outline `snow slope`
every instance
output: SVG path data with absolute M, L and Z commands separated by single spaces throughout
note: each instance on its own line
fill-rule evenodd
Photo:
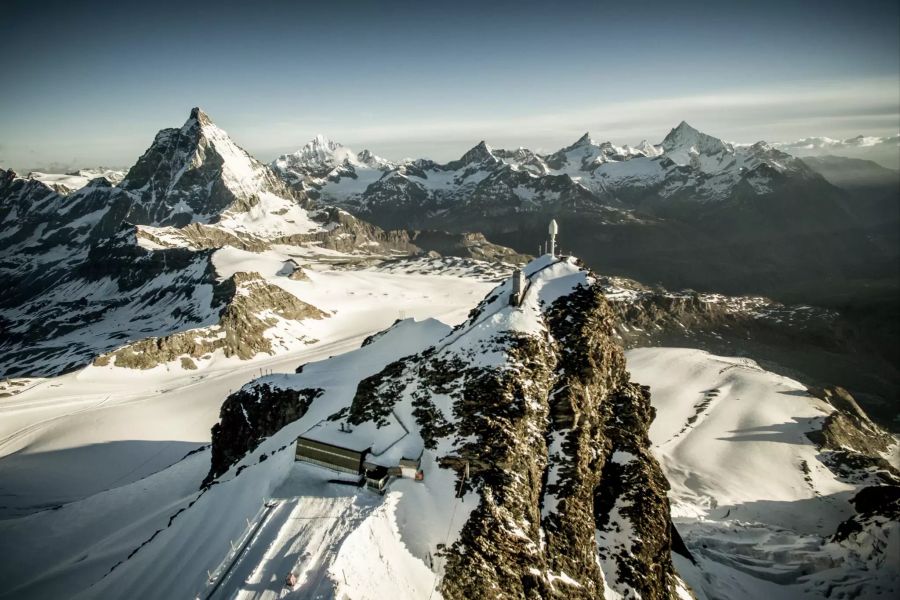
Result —
M 521 310 L 507 304 L 508 280 L 458 330 L 433 319 L 401 321 L 357 350 L 320 360 L 394 320 L 394 310 L 439 316 L 454 324 L 486 289 L 486 284 L 453 275 L 407 275 L 375 269 L 341 270 L 312 265 L 309 282 L 281 281 L 305 299 L 343 316 L 318 322 L 326 342 L 279 357 L 241 363 L 219 357 L 191 373 L 167 365 L 123 377 L 112 367 L 94 367 L 41 384 L 15 397 L 18 424 L 5 451 L 31 457 L 32 476 L 45 487 L 27 490 L 21 479 L 11 493 L 27 492 L 0 523 L 0 540 L 21 550 L 16 562 L 1 566 L 6 597 L 53 595 L 65 588 L 73 598 L 117 597 L 126 587 L 131 597 L 280 597 L 283 572 L 292 568 L 300 578 L 295 597 L 381 598 L 394 594 L 411 598 L 430 597 L 444 568 L 433 549 L 453 541 L 480 499 L 476 492 L 455 499 L 456 471 L 436 466 L 434 461 L 470 439 L 441 438 L 436 449 L 427 450 L 412 417 L 414 386 L 404 391 L 392 414 L 399 424 L 374 431 L 364 423 L 350 436 L 375 445 L 373 460 L 394 463 L 399 456 L 422 454 L 425 482 L 397 479 L 382 500 L 328 481 L 336 475 L 293 462 L 293 443 L 299 434 L 320 428 L 325 436 L 343 435 L 325 419 L 353 399 L 360 379 L 381 371 L 389 363 L 433 345 L 435 357 L 469 356 L 475 366 L 516 369 L 499 349 L 491 349 L 498 331 L 543 336 L 541 309 L 589 280 L 587 273 L 571 262 L 542 257 L 528 267 L 530 285 Z M 209 462 L 209 449 L 174 446 L 171 439 L 205 442 L 224 390 L 259 373 L 274 370 L 254 383 L 297 388 L 312 386 L 325 390 L 304 416 L 268 438 L 206 490 L 199 490 L 197 463 Z M 274 253 L 258 255 L 227 248 L 217 258 L 217 268 L 224 273 L 249 266 L 269 278 L 280 269 L 283 258 Z M 113 474 L 96 467 L 108 457 L 101 449 L 81 462 L 79 471 L 66 478 L 51 452 L 101 442 L 121 458 L 108 464 Z M 81 412 L 62 413 L 56 404 L 47 403 L 48 395 L 68 393 Z M 29 533 L 42 529 L 59 531 L 51 552 Z M 449 397 L 432 397 L 445 419 L 455 421 Z M 551 585 L 578 585 L 563 573 L 546 573 Z M 23 432 L 38 406 L 44 411 L 38 428 Z M 523 524 L 506 519 L 510 537 L 521 537 Z M 117 508 L 101 525 L 97 511 L 111 504 Z M 86 398 L 99 393 L 113 398 L 98 405 Z M 152 445 L 136 444 L 135 436 L 164 440 Z M 63 505 L 55 510 L 39 510 L 51 502 Z M 140 496 L 147 485 L 154 488 L 153 496 Z M 128 435 L 127 445 L 107 444 Z M 290 373 L 298 363 L 305 363 L 301 373 Z
M 334 268 L 326 264 L 304 265 L 311 281 L 299 282 L 278 274 L 284 259 L 276 253 L 254 254 L 226 248 L 214 259 L 224 275 L 249 268 L 280 284 L 307 301 L 340 317 L 315 322 L 317 342 L 277 356 L 261 355 L 250 362 L 216 356 L 195 371 L 185 371 L 176 362 L 145 371 L 94 366 L 59 377 L 28 382 L 28 389 L 0 399 L 0 506 L 0 552 L 8 557 L 11 548 L 17 548 L 17 561 L 0 561 L 0 597 L 42 597 L 85 588 L 164 524 L 175 510 L 192 499 L 209 465 L 208 451 L 181 461 L 184 455 L 208 442 L 223 398 L 266 370 L 292 373 L 298 364 L 322 359 L 356 348 L 365 337 L 384 328 L 398 318 L 437 316 L 447 323 L 457 323 L 494 283 L 455 274 L 426 276 L 366 269 Z M 211 547 L 211 570 L 225 557 L 228 538 Z M 246 525 L 240 516 L 223 513 L 236 540 Z M 205 579 L 205 567 L 192 564 L 184 566 Z M 59 535 L 35 537 L 33 531 L 57 531 Z M 251 519 L 260 506 L 254 505 Z
M 837 478 L 821 461 L 820 451 L 805 434 L 820 429 L 823 417 L 835 410 L 831 405 L 809 395 L 802 383 L 763 370 L 750 359 L 720 357 L 693 349 L 641 348 L 626 352 L 630 371 L 637 380 L 650 386 L 656 414 L 650 436 L 671 485 L 670 497 L 673 520 L 699 564 L 680 561 L 680 572 L 703 598 L 823 598 L 827 589 L 833 597 L 890 598 L 897 592 L 899 547 L 885 549 L 880 562 L 871 563 L 849 549 L 828 541 L 842 521 L 856 512 L 848 501 L 860 487 Z M 900 540 L 900 531 L 896 531 L 894 541 Z
M 119 183 L 125 177 L 125 171 L 117 169 L 100 168 L 79 169 L 70 173 L 46 173 L 35 171 L 30 172 L 27 177 L 41 182 L 62 193 L 68 193 L 80 189 L 88 184 L 92 180 L 101 176 L 113 184 Z

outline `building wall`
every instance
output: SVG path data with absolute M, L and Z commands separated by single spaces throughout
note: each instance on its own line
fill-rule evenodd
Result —
M 296 453 L 296 459 L 300 460 L 338 471 L 355 474 L 360 473 L 363 453 L 301 438 L 297 440 Z

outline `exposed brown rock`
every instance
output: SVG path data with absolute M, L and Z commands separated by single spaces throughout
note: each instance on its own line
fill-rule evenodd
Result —
M 113 358 L 115 366 L 142 369 L 148 369 L 181 357 L 183 367 L 187 358 L 196 367 L 191 358 L 199 359 L 221 349 L 226 357 L 235 356 L 242 359 L 249 359 L 260 353 L 273 353 L 271 342 L 263 333 L 275 323 L 273 319 L 258 316 L 264 311 L 270 311 L 283 318 L 292 320 L 319 319 L 328 316 L 315 307 L 302 301 L 280 288 L 266 282 L 259 274 L 238 272 L 221 285 L 231 298 L 226 305 L 217 324 L 209 327 L 184 331 L 160 338 L 147 338 L 96 358 L 94 364 L 100 366 L 108 364 Z

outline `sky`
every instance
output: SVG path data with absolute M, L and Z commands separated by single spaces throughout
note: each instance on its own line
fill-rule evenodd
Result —
M 734 142 L 787 141 L 810 136 L 896 135 L 900 129 L 900 19 L 897 0 L 710 2 L 526 2 L 359 2 L 233 2 L 218 0 L 133 2 L 5 0 L 0 21 L 0 53 L 6 69 L 0 87 L 0 165 L 20 170 L 132 165 L 160 128 L 181 126 L 193 106 L 201 106 L 236 142 L 264 161 L 295 150 L 320 133 L 356 149 L 367 148 L 390 159 L 425 156 L 438 160 L 452 160 L 482 139 L 494 146 L 556 150 L 589 131 L 594 139 L 619 143 L 658 142 L 682 119 L 715 136 Z

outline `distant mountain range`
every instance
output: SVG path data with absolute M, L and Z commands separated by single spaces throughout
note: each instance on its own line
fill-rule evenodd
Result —
M 256 253 L 281 244 L 363 255 L 400 256 L 424 252 L 518 262 L 541 251 L 551 217 L 561 222 L 560 245 L 600 271 L 670 288 L 770 295 L 780 300 L 853 310 L 887 349 L 893 334 L 900 234 L 897 173 L 866 160 L 829 157 L 800 159 L 764 142 L 746 146 L 733 145 L 681 123 L 660 142 L 621 146 L 593 140 L 588 134 L 554 153 L 496 149 L 482 141 L 458 159 L 444 164 L 425 159 L 391 162 L 366 150 L 357 153 L 322 136 L 266 166 L 239 147 L 198 108 L 180 128 L 164 129 L 127 173 L 101 168 L 66 177 L 35 173 L 23 178 L 7 170 L 0 182 L 0 224 L 5 247 L 0 257 L 0 272 L 12 283 L 0 296 L 0 318 L 10 334 L 4 347 L 8 365 L 24 369 L 39 364 L 53 372 L 75 366 L 126 341 L 196 327 L 219 327 L 222 313 L 245 282 L 220 283 L 208 252 L 226 245 Z M 175 319 L 163 319 L 134 295 L 166 305 Z M 213 294 L 194 298 L 206 285 Z
M 524 252 L 537 252 L 551 216 L 560 221 L 562 246 L 584 257 L 595 268 L 676 287 L 720 290 L 734 293 L 759 292 L 811 302 L 827 293 L 832 282 L 849 278 L 876 279 L 895 274 L 900 244 L 894 232 L 900 222 L 897 173 L 873 163 L 838 158 L 805 161 L 763 141 L 746 147 L 728 143 L 681 123 L 658 144 L 643 142 L 634 147 L 594 141 L 588 134 L 557 152 L 543 154 L 523 148 L 503 151 L 482 141 L 457 160 L 443 164 L 425 159 L 390 162 L 366 150 L 357 153 L 320 135 L 296 153 L 281 156 L 270 165 L 293 188 L 387 228 L 419 228 L 464 231 L 478 229 L 494 241 Z M 858 179 L 873 183 L 867 186 L 849 185 Z
M 854 137 L 842 140 L 825 137 L 811 137 L 789 142 L 776 143 L 774 146 L 789 153 L 802 157 L 836 156 L 871 160 L 884 167 L 896 170 L 900 169 L 900 135 L 888 136 L 867 136 L 859 135 Z

